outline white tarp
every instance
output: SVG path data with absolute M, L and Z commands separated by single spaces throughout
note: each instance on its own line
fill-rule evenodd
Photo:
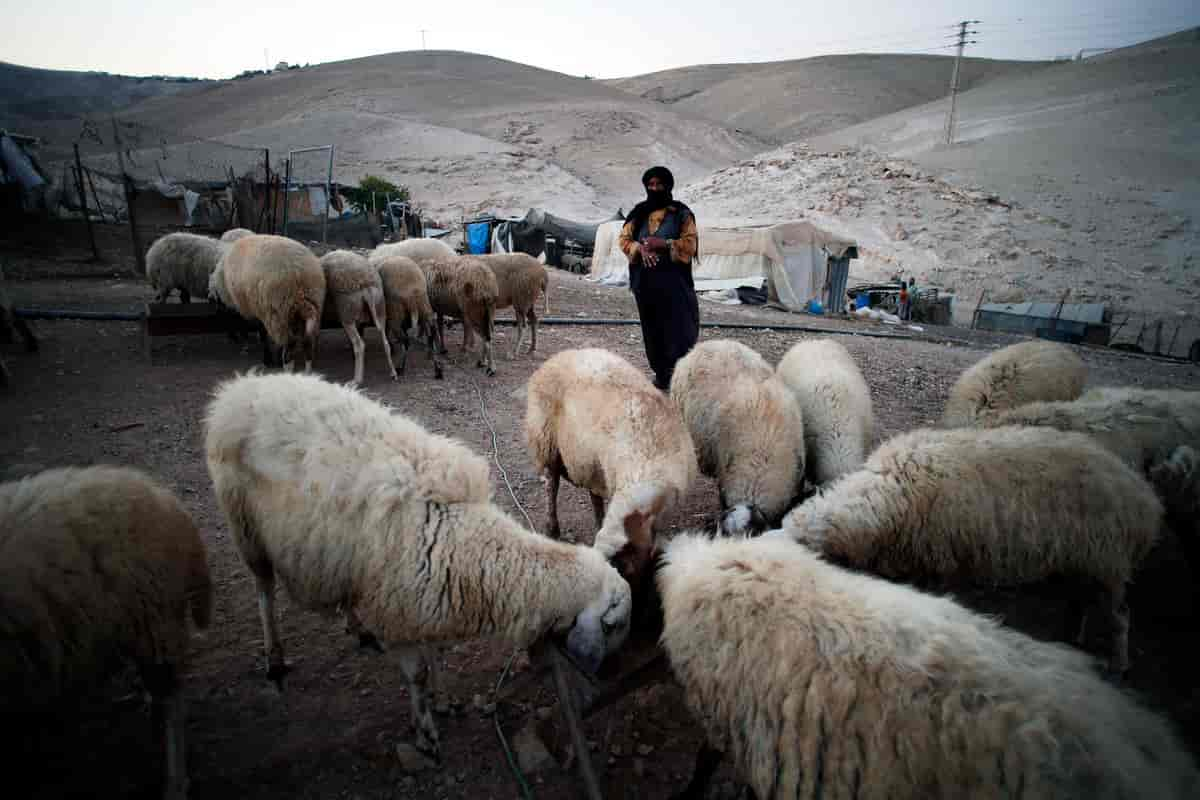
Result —
M 22 148 L 9 136 L 0 136 L 0 156 L 3 160 L 4 171 L 26 191 L 30 191 L 46 183 Z
M 798 221 L 767 226 L 742 228 L 698 227 L 699 259 L 692 272 L 697 291 L 721 290 L 743 286 L 760 288 L 766 280 L 769 298 L 792 310 L 803 310 L 813 298 L 822 299 L 826 291 L 828 258 L 842 258 L 855 243 L 832 236 L 808 222 Z M 622 286 L 628 284 L 628 264 L 617 244 L 623 222 L 603 223 L 598 230 L 590 280 L 603 284 Z
M 184 224 L 189 226 L 193 224 L 193 215 L 200 198 L 199 194 L 179 184 L 170 184 L 157 180 L 153 185 L 154 189 L 164 197 L 171 199 L 183 198 L 185 207 L 185 217 Z

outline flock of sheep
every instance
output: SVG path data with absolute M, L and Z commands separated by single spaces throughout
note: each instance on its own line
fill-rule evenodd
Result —
M 489 465 L 481 455 L 357 391 L 310 374 L 254 371 L 219 384 L 203 418 L 205 454 L 216 500 L 257 590 L 268 678 L 281 682 L 288 668 L 273 606 L 277 581 L 302 608 L 341 616 L 360 644 L 395 648 L 408 683 L 418 749 L 440 758 L 439 732 L 425 694 L 433 646 L 481 637 L 525 648 L 549 639 L 591 672 L 626 642 L 636 605 L 655 592 L 662 607 L 662 645 L 707 743 L 684 797 L 699 797 L 722 756 L 759 797 L 1200 797 L 1200 771 L 1170 725 L 1108 679 L 1076 637 L 1094 606 L 1108 623 L 1107 668 L 1118 676 L 1129 668 L 1126 586 L 1168 530 L 1195 556 L 1200 491 L 1200 392 L 1103 388 L 1084 393 L 1086 365 L 1064 345 L 1035 340 L 999 350 L 966 371 L 953 388 L 940 425 L 903 433 L 870 450 L 876 428 L 868 386 L 844 347 L 826 339 L 797 343 L 775 366 L 733 340 L 704 341 L 680 361 L 666 395 L 626 359 L 598 347 L 560 351 L 541 365 L 526 383 L 525 437 L 531 459 L 547 483 L 545 533 L 531 532 L 493 502 Z M 165 724 L 167 798 L 184 798 L 187 788 L 180 682 L 186 672 L 188 616 L 201 628 L 210 620 L 212 584 L 199 531 L 173 495 L 145 473 L 118 467 L 61 468 L 0 486 L 0 660 L 6 709 L 54 702 L 92 683 L 117 655 L 133 660 Z M 349 334 L 364 318 L 391 323 L 396 284 L 428 299 L 403 308 L 430 335 L 429 312 L 458 316 L 488 344 L 499 292 L 476 261 L 434 256 L 415 271 L 387 245 L 368 259 L 335 252 L 320 261 L 300 245 L 264 235 L 217 245 L 217 262 L 206 277 L 220 301 L 261 324 L 287 364 L 298 342 L 311 366 L 322 303 L 331 295 Z M 1040 642 L 928 590 L 961 586 L 1021 585 L 1062 574 L 1080 583 L 1066 644 Z M 660 546 L 657 536 L 701 473 L 718 483 L 721 518 L 713 532 L 685 531 Z M 563 478 L 591 493 L 597 532 L 592 546 L 562 543 L 556 501 Z M 150 273 L 161 293 L 179 286 L 163 274 L 187 259 L 177 255 Z M 195 294 L 204 270 L 177 269 Z
M 549 314 L 548 275 L 544 266 L 525 253 L 458 256 L 448 245 L 434 239 L 414 239 L 378 246 L 366 257 L 349 250 L 336 250 L 318 258 L 306 246 L 287 237 L 257 234 L 241 227 L 226 232 L 220 239 L 182 232 L 165 235 L 154 242 L 147 253 L 146 270 L 159 302 L 164 302 L 177 290 L 183 304 L 202 296 L 258 326 L 264 349 L 264 364 L 291 370 L 297 351 L 302 351 L 307 371 L 313 366 L 325 306 L 333 305 L 355 353 L 354 385 L 363 382 L 365 344 L 360 331 L 370 323 L 381 332 L 381 343 L 393 381 L 404 371 L 413 327 L 427 344 L 437 378 L 442 377 L 442 365 L 436 354 L 445 353 L 444 320 L 447 315 L 464 323 L 463 350 L 471 346 L 476 333 L 481 339 L 479 363 L 491 376 L 496 373 L 491 351 L 496 310 L 513 307 L 517 331 L 510 357 L 517 355 L 527 324 L 531 329 L 530 352 L 536 350 L 538 318 L 535 307 L 540 293 Z M 392 340 L 402 348 L 398 368 L 392 356 Z

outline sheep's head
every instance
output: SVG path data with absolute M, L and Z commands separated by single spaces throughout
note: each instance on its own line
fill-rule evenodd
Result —
M 755 536 L 770 528 L 770 523 L 763 513 L 755 506 L 750 504 L 739 504 L 727 510 L 722 514 L 719 525 L 719 533 L 726 536 Z
M 632 609 L 632 599 L 630 586 L 611 565 L 604 564 L 602 585 L 599 593 L 576 617 L 566 639 L 566 649 L 573 661 L 593 675 L 598 671 L 605 657 L 620 648 L 624 643 L 629 632 Z

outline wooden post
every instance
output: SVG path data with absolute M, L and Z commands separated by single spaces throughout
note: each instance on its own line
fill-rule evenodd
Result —
M 139 276 L 144 275 L 146 271 L 145 253 L 142 247 L 137 228 L 135 207 L 137 191 L 133 181 L 126 171 L 118 124 L 114 115 L 111 119 L 114 135 L 114 143 L 118 160 L 119 171 L 122 177 L 133 246 Z
M 983 290 L 972 317 L 971 329 L 975 329 L 982 304 L 983 304 L 986 297 L 986 290 Z
M 273 200 L 273 195 L 271 187 L 270 153 L 269 148 L 264 148 L 264 174 L 265 180 L 264 184 L 266 192 L 262 209 L 260 213 L 260 219 L 257 233 L 263 233 L 262 224 L 264 217 L 269 220 L 273 227 L 273 217 L 268 211 L 268 206 Z M 273 228 L 265 233 L 274 233 Z
M 85 170 L 85 174 L 87 178 L 88 184 L 91 190 L 93 198 L 99 214 L 100 214 L 102 221 L 107 221 L 95 187 L 94 182 L 92 179 L 90 170 Z
M 97 246 L 88 208 L 84 183 L 84 176 L 77 142 L 74 146 L 74 152 L 76 167 L 76 181 L 81 207 L 92 252 L 92 261 L 101 261 Z

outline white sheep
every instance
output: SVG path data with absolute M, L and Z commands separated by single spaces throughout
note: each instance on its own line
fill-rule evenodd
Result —
M 530 255 L 522 253 L 479 255 L 481 260 L 491 268 L 496 277 L 499 292 L 495 310 L 512 307 L 515 315 L 516 333 L 510 357 L 516 359 L 527 322 L 530 328 L 531 341 L 529 350 L 532 354 L 536 349 L 538 321 L 536 305 L 539 292 L 543 295 L 545 313 L 549 316 L 549 275 L 546 267 Z M 469 337 L 470 331 L 464 327 L 464 338 Z
M 668 543 L 656 577 L 664 613 L 663 644 L 690 711 L 704 729 L 712 756 L 726 755 L 760 800 L 779 798 L 1091 798 L 1095 800 L 1200 797 L 1200 771 L 1174 727 L 1098 675 L 1089 657 L 1062 645 L 1037 641 L 947 599 L 833 566 L 803 548 L 769 537 L 712 540 L 686 533 Z M 700 797 L 701 765 L 686 797 Z
M 334 250 L 319 258 L 326 282 L 326 301 L 333 304 L 354 351 L 355 365 L 353 384 L 359 384 L 363 381 L 365 344 L 358 326 L 370 322 L 377 328 L 392 379 L 396 380 L 398 376 L 393 360 L 386 327 L 387 312 L 383 284 L 379 271 L 362 256 L 348 250 Z
M 1127 583 L 1159 538 L 1165 509 L 1144 477 L 1086 435 L 1013 425 L 994 429 L 918 430 L 895 437 L 877 449 L 860 470 L 846 475 L 786 515 L 782 534 L 807 545 L 833 561 L 893 579 L 988 586 L 1016 585 L 1061 575 L 1098 586 L 1112 634 L 1109 667 L 1119 674 L 1128 670 L 1129 611 L 1125 601 Z M 1094 587 L 1082 587 L 1073 599 L 1080 603 Z M 1083 607 L 1072 608 L 1072 625 Z M 1080 622 L 1077 641 L 1082 643 L 1084 631 Z
M 287 371 L 292 370 L 295 350 L 299 347 L 304 351 L 306 370 L 311 370 L 317 347 L 326 293 L 325 276 L 319 260 L 306 246 L 287 237 L 255 234 L 240 239 L 229 245 L 210 284 L 214 293 L 244 318 L 260 322 L 263 331 L 264 363 L 269 366 L 280 365 Z
M 12 342 L 15 333 L 19 333 L 23 339 L 26 352 L 36 352 L 39 348 L 38 340 L 25 320 L 16 316 L 5 286 L 6 282 L 2 267 L 0 265 L 0 342 L 8 343 Z M 8 386 L 11 380 L 10 372 L 4 360 L 0 357 L 0 389 Z
M 166 302 L 173 291 L 178 290 L 181 303 L 189 303 L 191 297 L 203 298 L 208 295 L 210 278 L 226 248 L 222 242 L 210 237 L 183 232 L 174 232 L 162 236 L 153 243 L 147 252 L 145 260 L 147 277 L 152 287 L 156 289 L 156 302 Z
M 805 425 L 797 399 L 758 352 L 734 340 L 711 340 L 699 343 L 676 364 L 670 384 L 670 398 L 680 412 L 695 445 L 700 473 L 717 479 L 722 515 L 719 528 L 728 534 L 751 531 L 756 533 L 777 525 L 785 512 L 795 503 L 803 487 L 805 471 Z
M 212 590 L 205 549 L 196 526 L 176 496 L 142 471 L 110 466 L 56 468 L 0 486 L 0 703 L 6 717 L 17 712 L 42 713 L 56 706 L 75 706 L 83 696 L 111 676 L 125 658 L 134 663 L 162 721 L 161 735 L 165 744 L 165 798 L 181 800 L 187 796 L 185 725 L 181 683 L 186 669 L 189 639 L 188 614 L 198 628 L 207 627 L 211 616 Z
M 1088 376 L 1086 366 L 1076 353 L 1063 344 L 1044 340 L 1032 340 L 1001 348 L 978 362 L 964 372 L 953 386 L 945 405 L 941 426 L 945 428 L 963 427 L 975 424 L 978 419 L 1024 404 L 1037 401 L 1071 400 L 1080 397 Z
M 874 432 L 874 417 L 870 390 L 861 372 L 844 346 L 829 338 L 802 341 L 790 348 L 776 367 L 776 372 L 798 399 L 804 422 L 807 476 L 813 485 L 824 485 L 861 466 L 870 450 Z
M 232 228 L 224 232 L 220 238 L 220 242 L 231 243 L 247 236 L 255 235 L 254 231 L 244 228 Z
M 421 750 L 439 757 L 438 732 L 421 688 L 425 678 L 419 644 L 487 637 L 526 647 L 546 634 L 565 636 L 567 649 L 578 662 L 594 670 L 626 637 L 631 605 L 630 588 L 597 552 L 552 541 L 523 528 L 491 503 L 488 463 L 456 440 L 428 433 L 414 422 L 354 390 L 310 375 L 278 374 L 241 376 L 218 386 L 204 421 L 207 464 L 217 498 L 239 552 L 256 581 L 270 677 L 278 682 L 287 670 L 275 619 L 274 586 L 278 577 L 294 602 L 307 609 L 328 612 L 343 608 L 350 631 L 399 644 Z
M 438 340 L 442 353 L 446 352 L 444 333 L 444 317 L 451 316 L 462 320 L 464 327 L 479 333 L 481 340 L 480 358 L 476 365 L 486 369 L 487 376 L 495 375 L 492 351 L 495 307 L 499 292 L 495 276 L 491 269 L 478 258 L 471 256 L 456 257 L 447 260 L 434 259 L 423 261 L 420 265 L 426 276 L 428 296 L 436 318 Z M 464 333 L 463 351 L 467 344 L 467 334 Z
M 436 379 L 443 379 L 443 368 L 438 352 L 433 311 L 429 300 L 427 281 L 424 273 L 414 260 L 404 256 L 388 256 L 372 261 L 381 276 L 385 298 L 388 332 L 401 346 L 399 372 L 404 373 L 410 342 L 408 332 L 415 322 L 418 336 L 425 339 L 429 348 L 429 353 Z
M 597 348 L 563 350 L 546 360 L 531 376 L 526 387 L 525 436 L 535 467 L 546 482 L 548 499 L 546 533 L 555 539 L 562 536 L 556 509 L 560 478 L 589 491 L 597 529 L 593 546 L 618 564 L 623 576 L 636 586 L 653 553 L 646 547 L 655 524 L 680 503 L 699 472 L 693 441 L 676 408 L 642 373 L 617 354 Z
M 412 259 L 420 264 L 428 260 L 439 260 L 443 261 L 452 259 L 457 255 L 454 249 L 441 240 L 429 238 L 411 238 L 399 242 L 382 244 L 376 247 L 368 257 L 373 261 L 392 256 L 404 256 Z

